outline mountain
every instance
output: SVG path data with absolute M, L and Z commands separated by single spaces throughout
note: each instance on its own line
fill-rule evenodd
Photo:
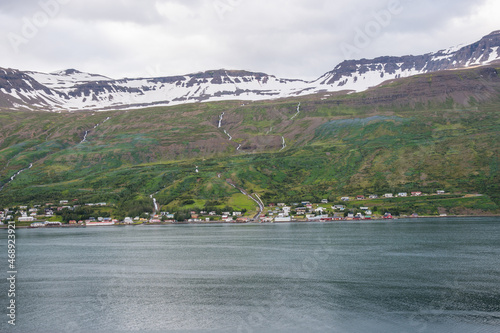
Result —
M 387 81 L 437 71 L 465 68 L 490 64 L 500 61 L 500 31 L 495 31 L 473 44 L 444 50 L 419 56 L 383 57 L 372 59 L 346 60 L 314 81 L 283 79 L 268 74 L 236 70 L 215 70 L 179 76 L 151 78 L 128 78 L 116 80 L 100 75 L 84 73 L 71 69 L 48 74 L 43 73 L 0 68 L 0 107 L 4 109 L 19 110 L 71 111 L 82 110 L 105 110 L 139 108 L 151 106 L 174 105 L 197 102 L 233 100 L 255 101 L 308 95 L 322 92 L 361 92 Z
M 376 87 L 360 93 L 326 93 L 246 103 L 239 101 L 224 101 L 102 112 L 68 112 L 62 113 L 0 110 L 0 206 L 41 205 L 68 200 L 81 204 L 103 202 L 111 203 L 112 216 L 136 216 L 145 211 L 152 211 L 156 202 L 162 211 L 199 210 L 216 206 L 221 209 L 228 207 L 256 212 L 257 204 L 241 194 L 231 183 L 249 193 L 256 192 L 265 203 L 315 201 L 326 198 L 333 203 L 345 196 L 421 191 L 429 194 L 441 189 L 451 194 L 446 197 L 409 198 L 395 201 L 363 202 L 380 210 L 408 214 L 499 214 L 500 199 L 499 134 L 500 83 L 499 64 L 474 68 L 440 71 L 387 81 Z M 27 74 L 13 73 L 22 77 L 17 86 L 40 88 Z M 212 79 L 215 75 L 202 73 L 195 82 Z M 102 216 L 93 210 L 90 216 Z M 50 91 L 39 89 L 49 96 Z
M 349 60 L 343 62 L 335 67 L 335 69 L 325 74 L 316 81 L 321 86 L 325 86 L 332 90 L 340 88 L 349 90 L 362 91 L 379 84 L 388 79 L 396 79 L 421 74 L 445 70 L 452 70 L 494 63 L 500 60 L 500 30 L 491 33 L 475 43 L 467 46 L 447 49 L 419 56 L 385 57 L 381 57 L 373 59 Z

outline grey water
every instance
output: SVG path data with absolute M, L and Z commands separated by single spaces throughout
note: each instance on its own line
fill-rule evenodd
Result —
M 500 332 L 500 217 L 478 218 L 405 219 L 390 221 L 324 223 L 144 226 L 17 230 L 16 327 L 7 324 L 7 279 L 0 281 L 1 332 L 385 332 Z M 7 278 L 7 231 L 1 230 L 1 273 Z

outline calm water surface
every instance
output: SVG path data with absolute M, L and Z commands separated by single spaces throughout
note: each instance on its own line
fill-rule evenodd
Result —
M 279 224 L 265 225 L 200 225 L 101 227 L 75 229 L 17 230 L 17 326 L 9 327 L 5 309 L 0 327 L 1 332 L 351 332 L 500 332 L 500 218 L 401 219 L 392 222 Z M 2 274 L 7 277 L 6 233 L 3 229 L 1 246 Z M 7 306 L 7 283 L 3 278 L 0 284 L 2 308 Z

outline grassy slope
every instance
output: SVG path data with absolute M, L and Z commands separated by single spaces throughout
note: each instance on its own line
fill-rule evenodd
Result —
M 500 95 L 497 86 L 487 82 L 466 98 L 459 88 L 450 93 L 428 98 L 427 86 L 440 85 L 426 81 L 478 82 L 478 74 L 473 71 L 462 71 L 438 80 L 432 75 L 391 83 L 370 92 L 330 97 L 327 101 L 315 96 L 296 99 L 253 103 L 243 106 L 238 102 L 208 103 L 117 112 L 56 114 L 19 112 L 1 112 L 0 155 L 0 183 L 5 183 L 13 174 L 34 162 L 33 168 L 22 173 L 0 193 L 0 204 L 6 206 L 15 204 L 57 202 L 63 199 L 77 199 L 81 202 L 114 202 L 117 210 L 132 213 L 137 208 L 153 207 L 149 195 L 155 192 L 157 200 L 167 209 L 174 209 L 189 199 L 196 199 L 197 206 L 204 206 L 207 201 L 219 201 L 219 207 L 230 206 L 251 211 L 253 203 L 240 197 L 239 192 L 224 182 L 227 177 L 248 190 L 258 192 L 265 201 L 316 201 L 323 198 L 333 200 L 342 195 L 394 192 L 417 190 L 432 192 L 438 189 L 454 192 L 486 194 L 476 206 L 481 211 L 498 211 L 499 197 L 498 146 Z M 223 126 L 233 137 L 233 142 L 217 127 L 219 115 L 225 111 Z M 407 90 L 424 87 L 421 94 L 406 99 Z M 470 204 L 455 203 L 462 211 L 471 210 Z M 302 112 L 291 121 L 300 100 Z M 286 139 L 287 148 L 281 152 L 282 135 Z M 90 130 L 86 142 L 80 143 L 86 130 Z

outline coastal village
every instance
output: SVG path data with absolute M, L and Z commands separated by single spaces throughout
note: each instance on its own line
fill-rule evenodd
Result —
M 380 211 L 377 206 L 368 203 L 372 200 L 426 196 L 431 195 L 444 195 L 446 191 L 438 191 L 432 194 L 425 194 L 419 191 L 414 192 L 386 193 L 380 196 L 373 194 L 367 196 L 361 195 L 353 196 L 342 196 L 337 201 L 343 203 L 330 203 L 326 198 L 317 203 L 312 203 L 308 201 L 304 201 L 293 203 L 269 203 L 258 214 L 244 211 L 207 211 L 196 209 L 190 210 L 190 217 L 179 221 L 175 212 L 144 213 L 140 216 L 126 217 L 120 220 L 112 217 L 92 217 L 82 220 L 62 220 L 60 212 L 77 210 L 81 205 L 72 204 L 67 200 L 61 200 L 59 204 L 47 203 L 45 205 L 23 206 L 12 208 L 6 208 L 0 212 L 0 224 L 16 222 L 30 228 L 61 227 L 105 226 L 147 224 L 153 225 L 160 224 L 193 223 L 247 223 L 251 222 L 268 223 L 346 221 L 381 219 L 391 219 L 396 217 L 389 211 Z M 98 208 L 112 207 L 114 205 L 103 202 L 83 204 L 85 207 Z M 410 215 L 403 215 L 400 217 L 419 217 L 414 213 Z

